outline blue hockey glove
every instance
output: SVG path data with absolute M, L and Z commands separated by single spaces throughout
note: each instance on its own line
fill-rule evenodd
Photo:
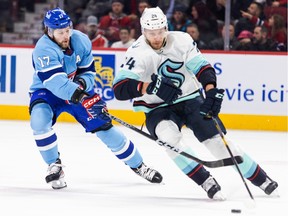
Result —
M 110 119 L 106 114 L 105 116 L 105 112 L 108 112 L 106 105 L 106 104 L 97 93 L 93 94 L 94 95 L 84 97 L 81 101 L 80 101 L 83 107 L 84 107 L 91 118 L 98 118 L 105 121 L 110 121 Z
M 206 118 L 211 118 L 212 116 L 216 116 L 219 114 L 221 107 L 221 106 L 223 99 L 224 94 L 224 89 L 220 89 L 215 88 L 208 90 L 206 93 L 206 99 L 205 99 L 203 104 L 200 107 L 200 114 L 204 116 Z
M 178 96 L 182 94 L 182 90 L 175 85 L 169 78 L 167 78 L 157 75 L 153 74 L 151 77 L 152 81 L 148 86 L 146 90 L 147 94 L 155 94 L 167 103 L 170 104 L 172 104 L 178 97 Z

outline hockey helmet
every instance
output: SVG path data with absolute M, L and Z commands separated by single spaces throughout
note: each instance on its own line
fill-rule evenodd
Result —
M 47 12 L 44 18 L 44 26 L 49 28 L 52 29 L 60 29 L 65 28 L 69 26 L 71 27 L 72 25 L 71 19 L 70 18 L 63 10 L 58 7 L 57 8 L 47 11 Z
M 140 22 L 142 30 L 145 29 L 151 30 L 160 29 L 166 27 L 167 30 L 167 20 L 166 16 L 163 12 L 159 7 L 154 7 L 156 8 L 145 8 L 140 19 Z

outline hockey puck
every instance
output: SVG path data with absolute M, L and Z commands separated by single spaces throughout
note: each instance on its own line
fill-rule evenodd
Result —
M 231 212 L 234 213 L 241 213 L 241 209 L 231 209 Z

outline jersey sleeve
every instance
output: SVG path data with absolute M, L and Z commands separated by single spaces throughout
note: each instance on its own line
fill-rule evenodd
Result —
M 189 41 L 189 49 L 185 65 L 187 70 L 195 75 L 204 88 L 205 88 L 207 84 L 213 84 L 216 88 L 216 76 L 215 71 L 214 69 L 201 52 L 197 47 L 197 45 L 195 41 L 187 34 L 186 36 L 188 36 L 186 41 Z
M 121 66 L 119 71 L 116 75 L 113 82 L 113 89 L 115 97 L 119 100 L 125 100 L 132 99 L 136 97 L 140 97 L 142 95 L 141 93 L 143 82 L 140 81 L 141 77 L 141 73 L 139 72 L 139 68 L 141 68 L 138 64 L 141 64 L 140 61 L 138 62 L 137 58 L 134 57 L 133 53 L 126 52 L 125 61 Z M 137 65 L 136 66 L 136 62 L 137 60 Z
M 74 44 L 76 45 L 76 49 L 79 50 L 80 54 L 80 60 L 77 65 L 77 73 L 75 79 L 80 78 L 84 79 L 86 84 L 86 91 L 89 91 L 93 89 L 95 85 L 95 78 L 96 74 L 94 62 L 94 58 L 92 52 L 92 45 L 90 40 L 86 35 L 82 33 L 77 31 L 77 33 L 76 37 L 72 39 Z M 81 41 L 81 43 L 78 42 Z
M 126 51 L 125 60 L 121 66 L 113 81 L 113 88 L 115 96 L 118 100 L 124 100 L 131 99 L 142 96 L 142 93 L 141 93 L 143 82 L 151 82 L 152 69 L 149 68 L 145 62 L 151 62 L 146 58 L 151 58 L 146 54 L 145 44 L 137 41 Z M 153 62 L 150 63 L 153 64 Z
M 61 63 L 61 52 L 56 49 L 50 46 L 37 46 L 34 51 L 32 57 L 33 61 L 33 65 L 35 69 L 36 74 L 43 84 L 43 86 L 53 93 L 53 94 L 62 99 L 66 100 L 70 100 L 78 85 L 69 80 L 67 74 L 65 73 Z

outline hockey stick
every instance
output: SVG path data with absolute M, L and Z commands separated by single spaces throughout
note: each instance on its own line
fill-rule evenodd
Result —
M 132 125 L 127 123 L 120 119 L 114 116 L 107 112 L 104 113 L 113 120 L 114 120 L 124 126 L 154 141 L 161 146 L 166 147 L 166 148 L 179 154 L 195 161 L 205 166 L 212 168 L 216 168 L 226 166 L 234 165 L 234 164 L 233 160 L 230 159 L 232 158 L 227 158 L 219 160 L 213 161 L 204 161 L 189 154 L 164 142 L 162 142 L 151 135 L 137 128 Z M 235 158 L 233 158 L 237 163 L 241 163 L 243 162 L 243 158 L 240 156 L 235 156 Z
M 221 129 L 219 124 L 216 119 L 212 116 L 211 115 L 213 122 L 214 122 L 219 134 L 221 137 L 224 144 L 228 151 L 235 166 L 239 174 L 240 175 L 243 182 L 249 194 L 251 199 L 254 201 L 254 198 L 244 178 L 240 170 L 237 162 L 234 157 L 232 152 L 227 142 Z
M 238 165 L 238 163 L 235 159 L 233 154 L 229 146 L 227 141 L 226 140 L 224 135 L 219 124 L 215 118 L 212 114 L 213 113 L 208 113 L 207 116 L 208 118 L 212 118 L 212 119 L 219 134 L 227 150 L 228 151 L 233 163 L 234 163 L 235 167 L 236 167 L 237 171 L 241 177 L 242 180 L 249 194 L 249 195 L 253 202 L 254 200 L 254 198 L 243 176 Z M 203 94 L 199 88 L 199 93 L 203 100 L 205 100 L 205 98 Z M 256 203 L 253 203 L 253 207 L 255 204 Z
M 207 117 L 212 118 L 212 119 L 219 134 L 225 146 L 229 153 L 233 163 L 234 163 L 235 167 L 236 167 L 237 171 L 241 177 L 242 180 L 248 192 L 250 197 L 253 202 L 252 206 L 255 206 L 254 198 L 243 176 L 238 165 L 238 163 L 235 159 L 233 154 L 224 136 L 223 131 L 222 131 L 220 126 L 216 119 L 215 119 L 211 113 L 209 113 L 208 112 Z M 199 87 L 198 91 L 200 95 L 200 96 L 204 101 L 205 99 L 205 98 L 201 90 L 201 88 L 194 79 L 194 81 L 195 85 Z

